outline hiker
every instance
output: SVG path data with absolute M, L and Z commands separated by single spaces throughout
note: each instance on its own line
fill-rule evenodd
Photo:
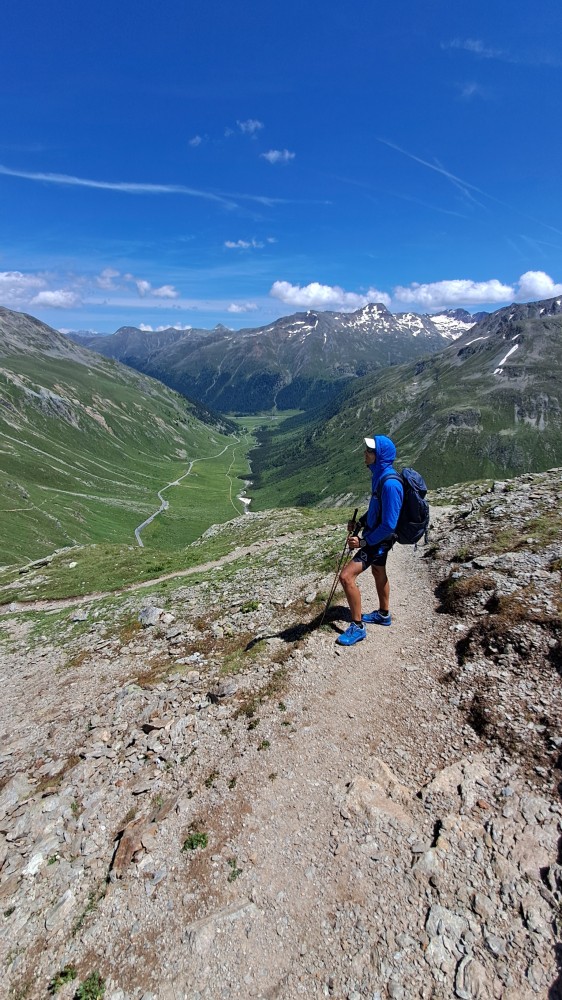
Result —
M 386 436 L 378 435 L 373 438 L 365 438 L 364 460 L 372 475 L 372 494 L 367 512 L 355 524 L 348 522 L 348 547 L 358 551 L 340 574 L 340 581 L 345 592 L 352 616 L 352 623 L 336 641 L 340 645 L 351 646 L 365 638 L 367 633 L 365 623 L 373 623 L 385 626 L 391 626 L 389 603 L 390 586 L 386 572 L 387 555 L 396 540 L 395 531 L 400 513 L 404 494 L 402 482 L 395 475 L 385 480 L 385 474 L 395 471 L 392 466 L 397 453 L 394 443 Z M 358 576 L 370 567 L 372 571 L 379 601 L 379 610 L 361 615 L 361 593 L 357 584 Z M 381 477 L 383 478 L 379 499 L 377 493 Z M 363 537 L 359 537 L 360 530 Z

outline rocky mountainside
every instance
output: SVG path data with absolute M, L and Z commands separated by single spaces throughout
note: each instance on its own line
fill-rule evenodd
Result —
M 562 877 L 560 862 L 561 649 L 562 469 L 514 480 L 450 488 L 436 496 L 430 543 L 421 555 L 399 547 L 390 556 L 393 626 L 369 629 L 367 640 L 346 651 L 333 643 L 349 618 L 338 593 L 322 629 L 318 625 L 344 528 L 322 511 L 252 514 L 211 530 L 195 545 L 202 563 L 176 579 L 106 598 L 20 606 L 14 593 L 0 620 L 3 746 L 0 755 L 0 888 L 3 916 L 0 933 L 5 995 L 40 1000 L 50 991 L 61 997 L 104 995 L 107 1000 L 222 1000 L 224 996 L 401 1000 L 557 1000 L 562 994 L 559 942 Z M 204 564 L 217 540 L 227 541 L 228 561 Z M 369 573 L 361 582 L 368 608 L 375 597 Z
M 157 490 L 185 473 L 189 460 L 207 457 L 234 446 L 234 440 L 226 436 L 238 429 L 230 422 L 166 388 L 162 384 L 79 345 L 30 316 L 0 308 L 0 500 L 3 512 L 0 522 L 0 542 L 2 563 L 45 555 L 57 547 L 88 541 L 129 542 L 136 526 L 158 506 Z
M 101 338 L 96 334 L 67 334 L 74 342 L 86 345 L 97 352 L 143 371 L 150 367 L 151 361 L 159 352 L 167 349 L 180 341 L 184 342 L 187 347 L 192 346 L 202 339 L 210 336 L 212 331 L 200 329 L 177 330 L 171 327 L 161 331 L 144 331 L 134 327 L 126 326 L 118 329 L 114 334 Z
M 264 504 L 296 503 L 304 495 L 307 502 L 333 502 L 334 498 L 351 498 L 365 491 L 365 472 L 361 464 L 362 439 L 366 434 L 386 433 L 397 443 L 399 464 L 418 467 L 431 487 L 469 479 L 509 476 L 530 470 L 543 470 L 562 462 L 562 298 L 508 307 L 487 316 L 439 354 L 368 376 L 351 386 L 313 422 L 282 433 L 278 441 L 265 435 L 263 450 L 255 453 L 253 463 L 258 502 Z
M 444 340 L 459 336 L 473 325 L 470 315 L 461 310 L 437 316 L 420 316 L 412 313 L 392 314 L 381 304 L 371 304 L 353 313 L 317 312 L 296 313 L 263 327 L 232 331 L 220 326 L 211 331 L 191 330 L 184 332 L 169 330 L 159 333 L 146 333 L 126 327 L 110 337 L 91 339 L 90 347 L 156 377 L 169 386 L 220 411 L 251 413 L 270 409 L 315 408 L 332 398 L 346 382 L 371 371 L 404 362 L 442 349 Z

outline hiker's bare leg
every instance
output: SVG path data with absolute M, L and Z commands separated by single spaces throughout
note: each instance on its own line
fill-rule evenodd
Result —
M 387 612 L 389 609 L 389 603 L 390 587 L 388 578 L 386 572 L 386 568 L 383 566 L 371 566 L 374 578 L 379 601 L 379 610 Z
M 364 566 L 359 562 L 351 560 L 340 574 L 340 581 L 343 587 L 350 609 L 353 621 L 357 622 L 361 622 L 361 594 L 357 584 L 357 578 L 363 572 Z

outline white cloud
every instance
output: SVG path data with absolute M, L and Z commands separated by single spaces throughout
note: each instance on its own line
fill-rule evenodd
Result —
M 264 244 L 254 239 L 247 241 L 240 239 L 236 241 L 232 241 L 228 240 L 224 242 L 224 246 L 230 249 L 236 249 L 263 248 Z
M 171 285 L 168 284 L 152 290 L 153 295 L 158 298 L 164 298 L 173 299 L 178 298 L 179 294 L 177 290 Z
M 165 330 L 172 329 L 179 331 L 184 331 L 191 330 L 193 326 L 189 325 L 175 324 L 172 326 L 170 323 L 165 325 L 161 325 L 156 328 L 156 332 L 161 332 Z
M 343 311 L 353 311 L 373 302 L 382 303 L 389 307 L 391 300 L 387 293 L 371 288 L 364 294 L 349 292 L 338 286 L 323 285 L 317 282 L 313 282 L 303 287 L 284 281 L 276 281 L 270 291 L 270 295 L 293 307 L 328 309 L 334 308 Z
M 260 156 L 272 164 L 283 163 L 287 163 L 295 158 L 296 154 L 285 149 L 281 150 L 272 150 L 260 154 Z
M 148 281 L 143 279 L 133 279 L 140 296 L 144 298 L 148 295 L 150 295 L 156 298 L 175 299 L 179 297 L 179 293 L 172 285 L 168 284 L 161 286 L 157 288 L 153 288 L 152 284 Z
M 242 133 L 246 134 L 253 135 L 264 127 L 263 123 L 257 120 L 253 119 L 249 119 L 244 121 L 237 121 L 237 124 Z
M 153 328 L 152 326 L 148 324 L 140 323 L 138 327 L 142 332 L 153 332 Z
M 115 290 L 116 286 L 112 280 L 120 276 L 120 272 L 107 266 L 96 278 L 96 283 L 100 288 L 110 290 Z
M 46 306 L 54 308 L 71 308 L 81 304 L 80 296 L 74 292 L 62 289 L 55 290 L 45 290 L 41 291 L 31 299 L 30 305 L 35 305 Z
M 193 147 L 197 147 L 203 143 L 203 137 L 197 134 L 190 139 L 189 140 L 189 145 Z
M 7 307 L 18 306 L 29 302 L 29 297 L 35 290 L 46 286 L 46 282 L 44 278 L 36 275 L 24 274 L 18 271 L 8 271 L 4 272 L 0 272 L 0 302 Z
M 542 271 L 529 271 L 520 276 L 517 283 L 518 287 L 516 296 L 517 300 L 524 301 L 536 299 L 547 299 L 562 294 L 562 283 L 555 283 L 549 275 Z
M 227 308 L 227 312 L 237 314 L 249 312 L 254 311 L 258 308 L 256 303 L 250 302 L 246 302 L 242 303 L 231 303 Z
M 143 297 L 147 295 L 151 290 L 152 287 L 150 282 L 140 279 L 135 279 L 135 283 L 137 287 L 140 296 Z
M 397 303 L 421 308 L 430 311 L 450 307 L 501 303 L 511 300 L 515 294 L 513 286 L 503 284 L 497 279 L 478 282 L 468 279 L 453 279 L 429 283 L 420 283 L 414 282 L 407 287 L 401 286 L 394 287 L 393 298 Z

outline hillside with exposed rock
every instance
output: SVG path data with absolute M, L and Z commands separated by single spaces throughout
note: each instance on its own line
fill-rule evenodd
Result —
M 127 326 L 109 337 L 93 338 L 88 342 L 92 349 L 117 359 L 159 379 L 175 390 L 223 412 L 253 413 L 271 409 L 314 409 L 331 399 L 348 382 L 369 372 L 441 350 L 446 342 L 459 336 L 474 325 L 475 320 L 464 310 L 449 311 L 438 316 L 419 315 L 412 313 L 392 314 L 381 304 L 373 303 L 352 313 L 309 311 L 281 318 L 266 326 L 232 331 L 220 326 L 211 331 L 195 330 L 146 333 Z
M 541 302 L 510 306 L 489 315 L 440 353 L 366 377 L 352 385 L 314 420 L 303 421 L 274 435 L 268 432 L 262 436 L 263 448 L 253 454 L 253 468 L 258 503 L 264 506 L 297 503 L 302 496 L 309 503 L 351 502 L 368 485 L 361 459 L 363 437 L 378 433 L 388 434 L 398 446 L 398 464 L 416 466 L 432 487 L 486 477 L 504 478 L 528 471 L 538 471 L 562 464 L 562 300 L 558 298 Z
M 333 645 L 349 616 L 338 592 L 324 628 L 317 628 L 345 527 L 324 511 L 253 514 L 211 529 L 192 547 L 201 560 L 181 577 L 106 598 L 20 605 L 13 592 L 0 620 L 4 744 L 0 758 L 0 892 L 4 916 L 0 936 L 6 993 L 39 1000 L 50 990 L 69 1000 L 79 983 L 102 984 L 107 1000 L 245 997 L 379 998 L 383 1000 L 532 1000 L 562 996 L 558 927 L 562 894 L 560 864 L 561 644 L 562 470 L 508 481 L 461 485 L 439 492 L 427 549 L 397 548 L 390 556 L 392 628 L 369 627 L 367 640 L 348 650 Z M 367 609 L 375 597 L 370 573 L 361 581 Z M 230 552 L 229 561 L 208 562 L 214 546 Z

